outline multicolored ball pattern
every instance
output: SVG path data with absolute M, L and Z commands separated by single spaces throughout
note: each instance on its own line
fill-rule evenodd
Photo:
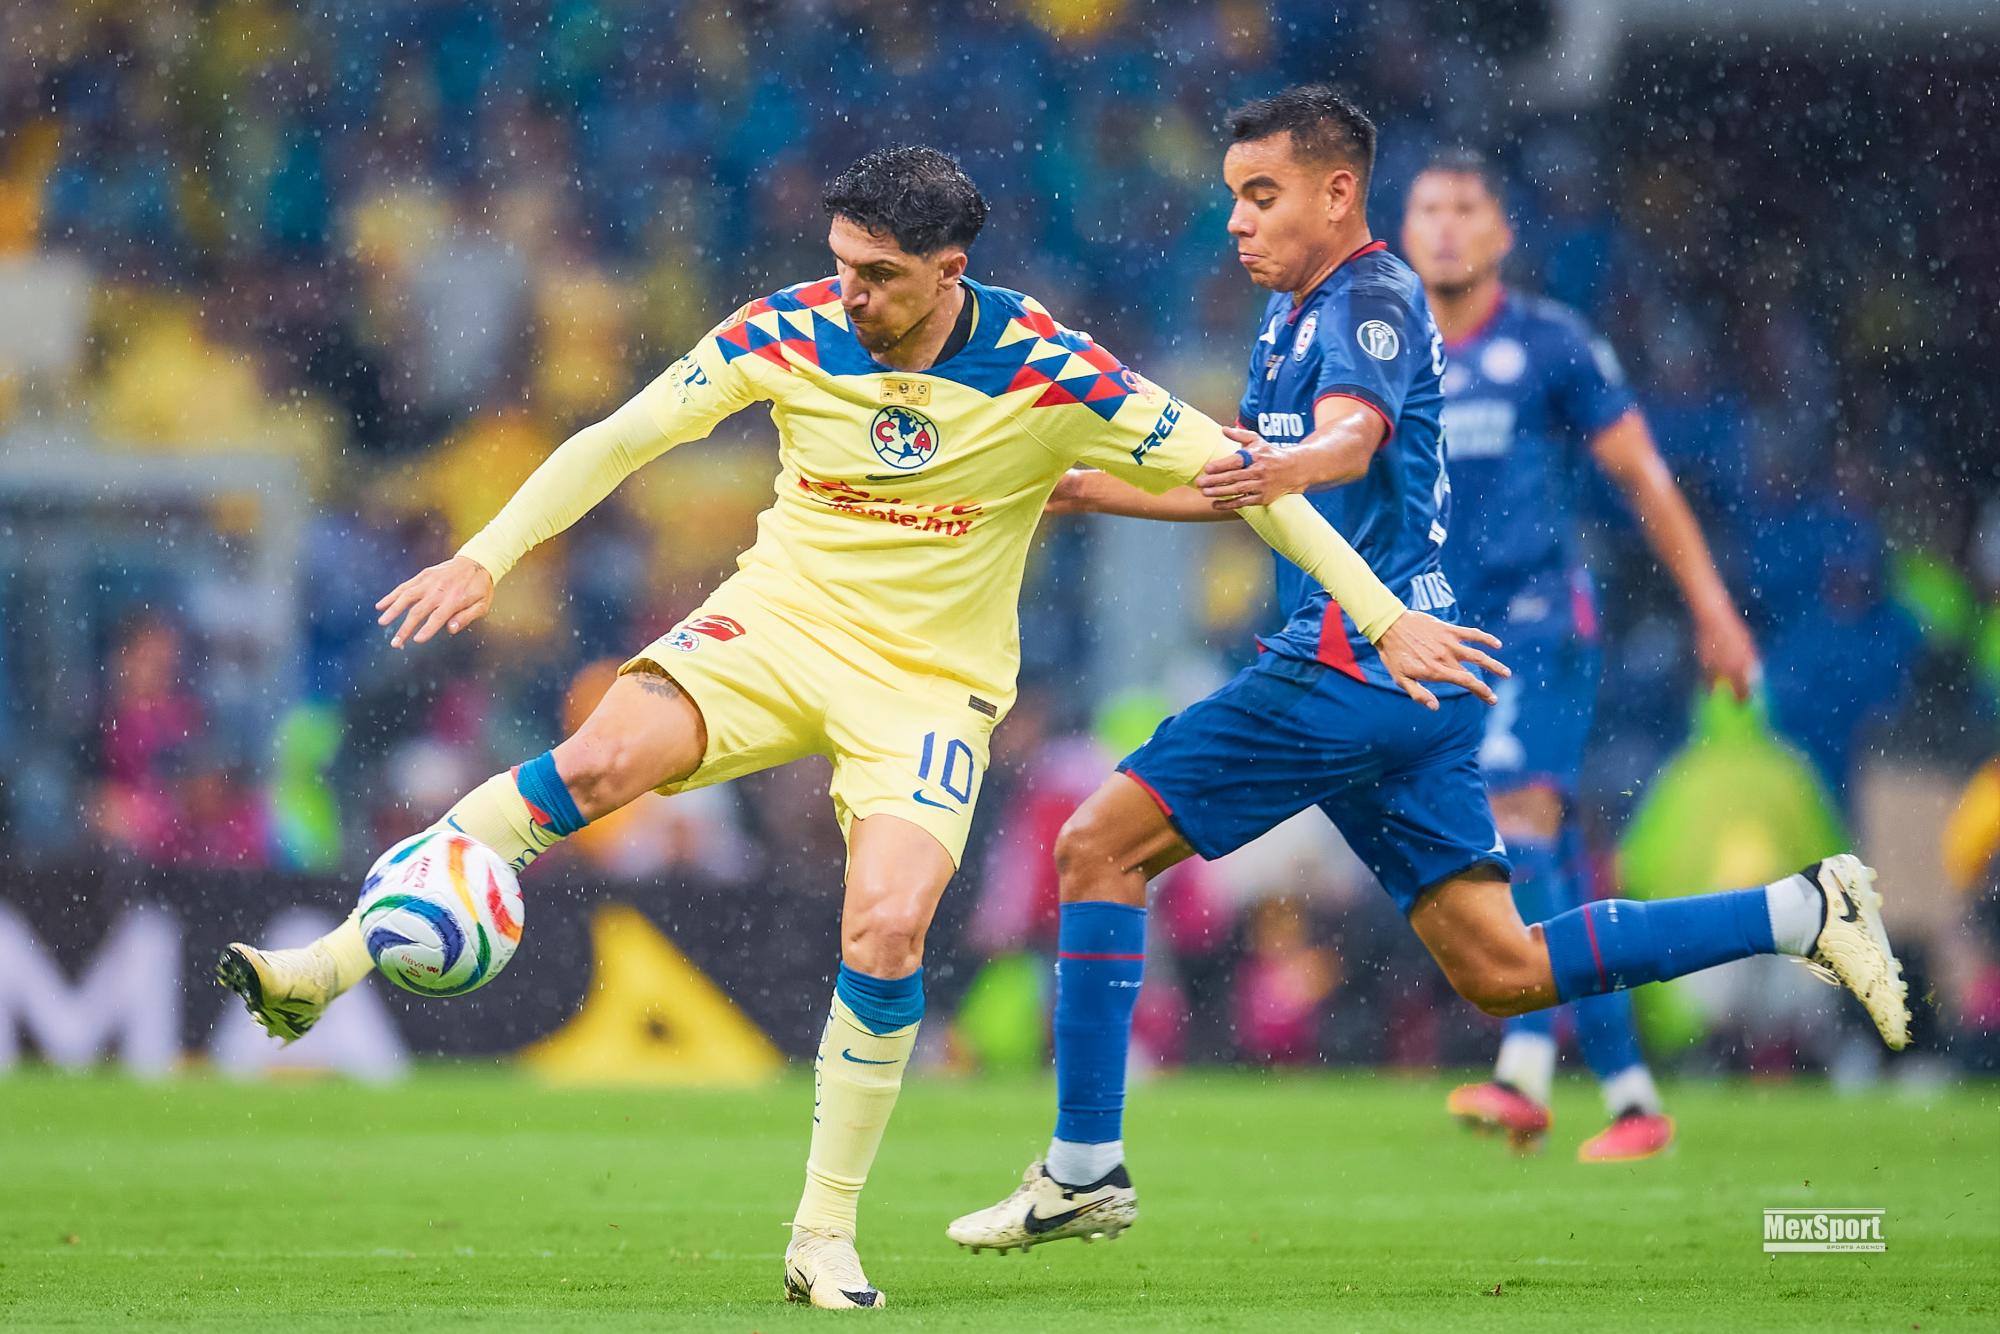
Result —
M 425 996 L 456 996 L 475 990 L 499 974 L 517 949 L 524 925 L 523 907 L 515 874 L 498 854 L 470 837 L 451 829 L 428 829 L 397 844 L 379 858 L 364 881 L 360 902 L 360 925 L 367 950 L 379 970 L 400 988 Z

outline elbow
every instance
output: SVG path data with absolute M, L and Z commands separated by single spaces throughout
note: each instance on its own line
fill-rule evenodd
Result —
M 1367 473 L 1376 453 L 1376 445 L 1345 441 L 1337 445 L 1319 451 L 1310 475 L 1308 490 L 1315 491 L 1331 489 L 1360 479 Z
M 1316 480 L 1308 489 L 1312 491 L 1330 490 L 1361 479 L 1367 473 L 1367 461 L 1356 463 L 1330 470 L 1326 476 Z

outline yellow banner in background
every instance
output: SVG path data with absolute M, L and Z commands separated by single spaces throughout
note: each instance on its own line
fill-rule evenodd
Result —
M 775 1044 L 722 991 L 635 908 L 614 904 L 599 908 L 590 921 L 594 977 L 580 1009 L 562 1028 L 525 1049 L 519 1058 L 527 1068 L 551 1083 L 576 1085 L 745 1086 L 774 1078 L 786 1064 Z

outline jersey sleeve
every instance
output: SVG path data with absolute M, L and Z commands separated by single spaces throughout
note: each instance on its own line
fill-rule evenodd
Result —
M 1420 370 L 1432 357 L 1430 331 L 1420 327 L 1409 305 L 1393 295 L 1364 290 L 1352 292 L 1345 303 L 1330 307 L 1315 335 L 1321 350 L 1321 374 L 1314 393 L 1314 407 L 1328 398 L 1345 397 L 1359 399 L 1382 417 L 1388 433 L 1393 434 L 1406 398 Z
M 610 416 L 575 433 L 548 456 L 493 519 L 459 551 L 486 569 L 497 583 L 530 549 L 563 531 L 600 502 L 629 474 L 677 445 L 706 437 L 721 420 L 764 396 L 739 363 L 726 356 L 718 337 L 743 318 L 741 312 L 712 332 Z
M 1128 371 L 1136 387 L 1111 417 L 1073 435 L 1071 450 L 1075 461 L 1100 469 L 1158 495 L 1195 481 L 1211 459 L 1228 454 L 1237 447 L 1223 435 L 1220 423 L 1144 378 Z
M 1556 326 L 1550 352 L 1556 373 L 1550 378 L 1558 417 L 1587 440 L 1615 422 L 1636 404 L 1616 356 L 1608 343 L 1578 322 L 1566 321 Z
M 1022 428 L 1057 456 L 1065 467 L 1077 462 L 1110 473 L 1158 495 L 1196 480 L 1207 461 L 1235 450 L 1217 422 L 1142 376 L 1085 335 L 1055 325 L 1048 339 L 1068 348 L 1074 358 L 1097 372 L 1094 378 L 1078 377 L 1049 387 L 1058 388 L 1075 382 L 1080 394 L 1064 388 L 1065 401 L 1051 401 L 1047 392 L 1018 418 Z

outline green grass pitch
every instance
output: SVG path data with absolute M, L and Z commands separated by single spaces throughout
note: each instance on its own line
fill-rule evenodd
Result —
M 32 1071 L 0 1079 L 0 1328 L 225 1325 L 232 1330 L 481 1327 L 773 1330 L 832 1320 L 925 1329 L 1613 1329 L 1990 1329 L 2000 1324 L 2000 1086 L 1841 1097 L 1817 1085 L 1682 1085 L 1668 1090 L 1684 1136 L 1673 1156 L 1643 1165 L 1583 1168 L 1569 1155 L 1598 1121 L 1593 1092 L 1576 1080 L 1560 1089 L 1552 1151 L 1527 1161 L 1450 1126 L 1440 1109 L 1445 1081 L 1379 1076 L 1216 1075 L 1161 1080 L 1136 1089 L 1128 1139 L 1142 1196 L 1142 1222 L 1116 1243 L 1050 1245 L 1024 1256 L 965 1255 L 942 1238 L 944 1222 L 1003 1193 L 1046 1134 L 1051 1096 L 1047 1084 L 912 1078 L 863 1205 L 863 1259 L 891 1302 L 879 1316 L 840 1316 L 784 1306 L 778 1264 L 799 1182 L 811 1088 L 800 1077 L 758 1092 L 550 1091 L 509 1073 L 436 1066 L 387 1091 L 338 1082 L 240 1085 L 200 1077 L 158 1085 Z M 1761 1209 L 1806 1205 L 1886 1208 L 1886 1254 L 1763 1255 Z

